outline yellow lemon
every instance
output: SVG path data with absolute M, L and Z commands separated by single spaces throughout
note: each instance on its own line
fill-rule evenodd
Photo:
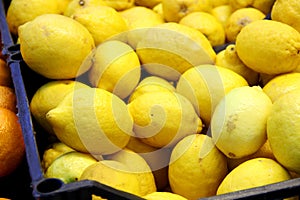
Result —
M 157 5 L 163 1 L 161 0 L 135 0 L 135 5 L 140 6 L 146 7 L 149 8 L 153 8 Z
M 266 14 L 270 13 L 270 12 L 275 1 L 276 0 L 229 0 L 229 5 L 233 7 L 234 11 L 235 10 L 242 8 L 251 7 L 258 9 L 264 13 Z
M 218 195 L 221 194 L 257 187 L 266 185 L 283 181 L 291 179 L 287 170 L 284 168 L 277 162 L 272 159 L 266 158 L 255 158 L 244 162 L 232 170 L 224 179 L 218 188 L 217 193 Z
M 70 3 L 74 0 L 57 0 L 58 5 L 58 9 L 60 10 L 59 14 L 64 14 L 65 11 L 69 5 L 69 3 Z
M 250 86 L 243 86 L 245 87 L 236 88 L 232 90 L 227 94 L 224 97 L 217 105 L 211 119 L 211 130 L 212 138 L 217 147 L 229 158 L 240 158 L 255 153 L 266 141 L 266 127 L 267 119 L 271 110 L 272 102 L 259 86 L 248 87 Z
M 50 164 L 45 173 L 45 177 L 48 178 L 57 178 L 61 180 L 65 183 L 69 183 L 73 182 L 78 181 L 81 176 L 82 172 L 86 169 L 85 168 L 92 164 L 96 163 L 97 161 L 94 157 L 89 154 L 87 154 L 75 151 L 71 151 L 71 152 L 66 153 L 58 157 Z
M 30 111 L 36 121 L 49 133 L 54 134 L 54 133 L 51 126 L 46 119 L 46 116 L 47 112 L 56 107 L 63 99 L 67 94 L 76 89 L 83 88 L 89 88 L 89 86 L 81 82 L 72 80 L 54 80 L 46 83 L 41 86 L 37 89 L 33 95 L 32 99 L 30 101 Z
M 9 27 L 10 32 L 15 35 L 18 35 L 18 27 L 23 24 L 27 22 L 32 20 L 38 16 L 45 14 L 51 14 L 49 13 L 57 14 L 61 13 L 60 12 L 57 0 L 50 1 L 40 0 L 11 0 L 7 10 L 6 20 Z
M 225 43 L 225 31 L 222 25 L 218 20 L 216 17 L 211 14 L 206 12 L 202 12 L 198 11 L 199 12 L 193 12 L 188 14 L 182 18 L 179 22 L 179 24 L 182 24 L 196 29 L 203 33 L 207 38 L 211 44 L 212 46 L 216 46 L 221 45 Z
M 87 167 L 83 172 L 79 180 L 93 180 L 109 186 L 119 190 L 123 191 L 136 195 L 141 196 L 140 185 L 136 175 L 130 172 L 130 169 L 124 164 L 118 161 L 112 160 L 103 160 L 95 163 Z M 107 198 L 104 195 L 103 198 Z
M 295 0 L 283 1 L 285 0 L 279 0 L 275 1 L 271 11 L 271 16 L 272 20 L 279 21 L 287 24 L 291 26 L 300 32 L 300 25 L 297 23 L 296 22 L 300 20 L 300 13 L 299 15 L 300 7 L 299 2 Z
M 135 0 L 103 0 L 107 5 L 113 8 L 118 11 L 120 11 L 128 9 L 134 6 L 135 4 Z
M 212 4 L 213 8 L 220 6 L 227 5 L 229 4 L 229 0 L 210 0 L 211 4 Z
M 108 6 L 88 6 L 81 9 L 77 9 L 70 17 L 72 18 L 84 26 L 90 33 L 93 37 L 96 45 L 100 44 L 109 38 L 128 30 L 127 24 L 123 17 L 114 9 Z
M 164 20 L 163 10 L 162 3 L 160 3 L 158 4 L 152 8 L 152 10 L 159 14 Z
M 254 21 L 263 19 L 265 18 L 265 14 L 259 10 L 255 8 L 250 8 L 241 8 L 232 12 L 230 16 L 228 18 L 225 25 L 225 32 L 227 41 L 231 42 L 235 42 L 237 36 L 243 28 L 249 24 Z
M 67 6 L 63 14 L 66 16 L 70 17 L 74 12 L 80 9 L 81 9 L 92 6 L 106 6 L 107 4 L 102 0 L 71 0 L 71 1 Z
M 132 173 L 137 176 L 137 178 L 140 184 L 140 189 L 141 195 L 146 195 L 157 191 L 156 190 L 155 180 L 150 167 L 144 158 L 137 153 L 129 149 L 126 148 L 122 150 L 113 154 L 107 156 L 106 159 L 108 159 L 118 161 L 126 165 L 129 169 L 128 173 Z
M 193 12 L 198 11 L 210 12 L 213 6 L 212 5 L 211 1 L 203 0 L 196 0 L 198 1 L 190 0 L 162 0 L 163 13 L 164 17 L 167 22 L 179 22 L 180 19 L 188 14 Z
M 129 30 L 139 28 L 151 27 L 164 23 L 164 20 L 161 15 L 160 15 L 154 11 L 152 9 L 141 6 L 134 6 L 134 7 L 127 9 L 121 12 L 120 12 L 122 16 L 126 21 L 128 24 Z
M 286 24 L 279 22 L 271 20 L 256 20 L 244 27 L 238 35 L 236 41 L 236 47 L 237 53 L 239 57 L 247 66 L 255 71 L 262 73 L 271 74 L 278 74 L 293 71 L 296 67 L 300 65 L 300 56 L 299 52 L 300 46 L 300 34 L 297 30 Z
M 126 105 L 119 97 L 105 90 L 98 88 L 85 88 L 83 89 L 78 89 L 68 94 L 58 106 L 47 113 L 46 118 L 51 125 L 58 139 L 65 144 L 78 151 L 94 154 L 111 154 L 125 147 L 129 140 L 132 134 L 133 125 L 133 121 Z
M 144 199 L 149 200 L 187 200 L 187 199 L 177 194 L 169 192 L 165 192 L 159 191 L 161 192 L 157 191 L 159 192 L 154 192 L 145 196 L 143 196 Z
M 200 65 L 186 71 L 180 78 L 178 82 L 176 87 L 176 91 L 186 97 L 193 105 L 197 113 L 203 121 L 206 126 L 208 127 L 210 123 L 211 117 L 215 107 L 220 100 L 230 91 L 235 88 L 248 85 L 247 81 L 243 77 L 229 69 L 213 65 Z
M 130 95 L 139 82 L 141 75 L 141 70 L 139 58 L 135 52 L 130 46 L 123 42 L 113 40 L 107 41 L 97 46 L 94 57 L 92 58 L 93 62 L 93 65 L 89 72 L 89 79 L 92 85 L 96 87 L 101 88 L 113 93 L 123 99 Z
M 214 63 L 216 54 L 207 38 L 202 33 L 195 29 L 181 24 L 169 22 L 148 29 L 145 33 L 143 38 L 137 44 L 136 51 L 145 70 L 152 75 L 156 75 L 166 79 L 174 81 L 178 80 L 179 76 L 188 69 L 196 65 L 205 64 L 210 64 Z
M 191 103 L 188 99 L 181 95 L 171 91 L 169 92 L 164 92 L 146 93 L 138 97 L 129 103 L 128 107 L 134 121 L 134 125 L 133 129 L 137 137 L 138 137 L 145 143 L 158 148 L 167 146 L 169 147 L 175 145 L 179 140 L 187 135 L 200 132 L 202 129 L 202 123 L 200 119 L 197 115 Z
M 300 173 L 300 147 L 299 143 L 300 137 L 300 126 L 298 122 L 300 110 L 299 106 L 300 98 L 300 89 L 289 92 L 283 95 L 274 102 L 270 115 L 267 122 L 267 134 L 270 145 L 274 155 L 278 162 L 291 171 L 295 171 L 296 173 Z
M 207 197 L 215 195 L 216 192 L 219 185 L 227 173 L 227 166 L 226 157 L 217 149 L 213 143 L 212 139 L 208 136 L 203 134 L 194 134 L 184 138 L 173 148 L 170 160 L 169 171 L 169 180 L 171 188 L 173 192 L 182 196 L 190 200 L 194 200 L 198 199 L 202 197 Z
M 225 30 L 226 23 L 229 17 L 232 14 L 233 10 L 232 12 L 232 7 L 229 5 L 219 5 L 221 6 L 214 7 L 211 12 L 212 15 L 215 16 L 222 25 L 224 28 L 224 32 Z
M 218 66 L 228 68 L 244 77 L 247 81 L 249 85 L 254 85 L 258 84 L 259 76 L 259 74 L 248 67 L 241 61 L 237 54 L 236 47 L 235 49 L 235 44 L 229 44 L 226 48 L 218 53 L 217 54 L 215 64 Z
M 95 46 L 93 37 L 85 27 L 76 21 L 68 17 L 58 14 L 45 14 L 37 17 L 33 20 L 21 25 L 18 30 L 20 42 L 20 51 L 25 62 L 32 70 L 47 78 L 54 79 L 69 79 L 77 77 L 89 70 L 92 64 L 83 62 L 85 58 L 91 55 L 92 50 Z
M 272 101 L 273 102 L 274 102 L 283 95 L 293 90 L 300 88 L 300 73 L 295 72 L 291 72 L 291 73 L 282 74 L 277 76 L 273 78 L 263 87 L 263 91 L 269 96 Z

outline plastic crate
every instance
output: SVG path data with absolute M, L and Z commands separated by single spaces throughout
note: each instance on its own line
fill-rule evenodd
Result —
M 11 70 L 12 77 L 17 99 L 18 115 L 22 128 L 26 149 L 26 158 L 28 163 L 29 173 L 31 178 L 32 194 L 35 199 L 43 199 L 84 200 L 92 199 L 92 194 L 98 195 L 111 200 L 143 200 L 140 197 L 118 190 L 95 181 L 86 180 L 65 184 L 58 179 L 50 178 L 45 178 L 41 166 L 40 158 L 50 138 L 43 138 L 41 134 L 35 134 L 43 131 L 30 115 L 29 103 L 35 91 L 43 84 L 49 80 L 37 74 L 29 69 L 24 62 L 19 49 L 19 45 L 15 43 L 9 31 L 5 16 L 9 1 L 0 1 L 0 23 L 2 44 L 3 46 L 2 52 L 7 58 L 8 64 Z M 271 200 L 288 198 L 289 197 L 300 196 L 300 178 L 296 178 L 291 180 L 259 187 L 206 198 L 200 198 L 203 200 L 230 200 L 253 199 L 269 199 Z

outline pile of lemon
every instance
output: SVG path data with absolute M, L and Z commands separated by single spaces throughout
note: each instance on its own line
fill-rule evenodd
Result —
M 299 14 L 300 4 L 295 0 L 286 1 L 278 0 L 132 0 L 12 0 L 7 12 L 7 21 L 12 34 L 18 37 L 22 57 L 30 69 L 51 80 L 39 88 L 30 101 L 30 109 L 33 116 L 46 132 L 36 134 L 48 134 L 58 139 L 43 152 L 42 165 L 46 177 L 58 178 L 67 183 L 87 179 L 94 180 L 147 199 L 187 199 L 192 200 L 265 185 L 291 179 L 300 175 L 300 35 Z M 223 49 L 216 51 L 223 44 Z

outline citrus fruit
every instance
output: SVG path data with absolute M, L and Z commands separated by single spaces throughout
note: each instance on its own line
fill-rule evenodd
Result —
M 64 14 L 65 11 L 69 4 L 70 2 L 71 4 L 72 0 L 57 0 L 58 10 L 59 8 L 59 14 Z
M 144 158 L 137 153 L 127 148 L 113 154 L 106 156 L 106 159 L 118 161 L 126 165 L 129 169 L 128 173 L 132 173 L 137 176 L 137 178 L 140 184 L 140 191 L 141 195 L 146 195 L 153 192 L 156 192 L 157 188 L 156 190 L 155 180 L 150 167 Z
M 10 110 L 0 107 L 0 133 L 1 137 L 0 144 L 0 160 L 1 158 L 0 167 L 0 177 L 6 176 L 12 173 L 21 163 L 24 157 L 25 153 L 25 146 L 23 138 L 21 126 L 18 118 L 16 114 Z
M 237 73 L 246 79 L 249 85 L 257 85 L 258 83 L 259 77 L 259 73 L 256 72 L 245 65 L 240 59 L 237 54 L 235 44 L 230 44 L 224 49 L 217 53 L 215 63 L 218 66 L 227 68 Z
M 103 0 L 107 5 L 113 8 L 118 11 L 120 11 L 128 9 L 134 6 L 135 0 Z
M 116 10 L 111 7 L 107 6 L 88 6 L 81 9 L 76 9 L 70 17 L 84 26 L 90 33 L 93 37 L 96 45 L 100 44 L 109 38 L 120 33 L 128 30 L 128 26 L 126 22 L 122 16 Z
M 58 5 L 58 1 L 54 0 L 55 1 L 35 0 L 11 0 L 7 10 L 6 19 L 10 32 L 15 35 L 18 35 L 18 27 L 23 24 L 34 19 L 38 16 L 45 14 L 49 14 L 51 13 L 55 14 L 59 14 L 60 12 Z
M 7 86 L 1 86 L 0 84 L 0 107 L 8 109 L 15 113 L 17 112 L 17 100 L 16 95 L 13 89 Z
M 93 65 L 89 72 L 89 79 L 92 85 L 96 87 L 101 88 L 113 93 L 123 99 L 130 95 L 139 82 L 141 75 L 141 71 L 140 62 L 138 57 L 136 53 L 130 46 L 123 42 L 114 40 L 110 40 L 103 43 L 97 46 L 93 58 Z
M 218 195 L 221 194 L 257 187 L 266 185 L 283 181 L 291 179 L 287 170 L 283 167 L 277 162 L 272 159 L 266 158 L 255 158 L 244 162 L 232 170 L 224 179 L 218 188 L 217 193 Z
M 221 67 L 214 65 L 199 65 L 188 70 L 182 75 L 177 83 L 176 88 L 176 92 L 186 97 L 193 105 L 198 115 L 203 121 L 206 126 L 209 127 L 211 116 L 217 103 L 230 91 L 235 88 L 248 85 L 247 81 L 243 77 L 229 69 Z
M 272 102 L 259 86 L 248 87 L 250 86 L 244 86 L 232 90 L 227 94 L 224 97 L 217 105 L 211 119 L 211 130 L 212 138 L 217 147 L 229 158 L 240 158 L 255 153 L 266 141 L 266 123 L 272 106 Z
M 68 93 L 76 89 L 85 87 L 88 88 L 89 86 L 85 84 L 78 81 L 68 80 L 53 80 L 44 84 L 37 89 L 33 95 L 33 96 L 30 102 L 30 111 L 36 121 L 49 133 L 54 134 L 53 130 L 51 126 L 48 122 L 46 118 L 46 116 L 47 112 L 56 107 L 63 99 Z
M 224 28 L 224 32 L 225 30 L 226 23 L 229 17 L 232 13 L 232 9 L 231 6 L 227 5 L 222 5 L 220 6 L 214 7 L 211 12 L 212 15 L 216 17 L 219 22 L 221 23 Z
M 12 85 L 12 81 L 11 72 L 9 67 L 4 59 L 0 59 L 0 85 L 11 87 Z
M 300 128 L 298 121 L 299 121 L 299 117 L 300 110 L 299 106 L 300 98 L 300 90 L 298 89 L 289 92 L 283 95 L 274 102 L 267 123 L 267 136 L 272 150 L 274 155 L 278 162 L 291 171 L 295 171 L 296 173 L 300 173 L 300 158 L 300 146 L 299 144 L 300 136 L 299 132 Z
M 240 33 L 241 29 L 248 25 L 250 23 L 254 21 L 263 19 L 265 18 L 265 14 L 258 9 L 251 7 L 247 7 L 245 8 L 241 8 L 232 12 L 228 18 L 226 22 L 225 28 L 225 32 L 227 41 L 231 42 L 235 42 L 236 40 L 237 35 Z
M 296 72 L 290 72 L 292 73 L 287 73 L 279 75 L 273 78 L 267 83 L 265 85 L 263 88 L 263 91 L 269 96 L 273 103 L 274 102 L 278 99 L 278 98 L 287 93 L 293 90 L 300 88 L 300 73 Z
M 173 192 L 191 200 L 195 200 L 204 197 L 215 195 L 217 189 L 219 185 L 227 173 L 227 166 L 226 157 L 217 149 L 213 143 L 212 139 L 208 136 L 203 134 L 194 134 L 186 137 L 179 141 L 172 151 L 169 167 L 169 180 L 171 188 Z
M 99 161 L 87 167 L 83 172 L 79 180 L 94 180 L 119 190 L 131 193 L 140 196 L 141 194 L 140 188 L 140 184 L 138 180 L 136 175 L 130 172 L 130 169 L 124 164 L 118 161 L 112 160 L 102 160 L 104 161 Z
M 272 9 L 273 3 L 274 5 L 275 0 L 229 0 L 229 4 L 234 10 L 247 7 L 252 7 L 258 9 L 264 13 L 266 14 L 270 13 L 270 12 Z
M 78 181 L 81 176 L 82 172 L 86 169 L 85 168 L 92 164 L 96 163 L 97 161 L 92 155 L 79 152 L 75 151 L 71 151 L 69 152 L 64 154 L 54 159 L 45 172 L 45 177 L 48 178 L 57 178 L 61 180 L 65 183 L 69 183 L 73 182 Z
M 225 31 L 222 25 L 214 15 L 210 14 L 211 13 L 196 11 L 198 12 L 193 12 L 188 14 L 182 18 L 179 22 L 179 24 L 181 24 L 194 28 L 204 34 L 207 38 L 211 44 L 212 46 L 216 46 L 221 45 L 225 43 Z
M 169 22 L 150 28 L 144 33 L 144 37 L 137 44 L 136 51 L 145 70 L 152 75 L 156 75 L 166 79 L 174 81 L 178 80 L 179 76 L 188 69 L 196 65 L 205 64 L 211 64 L 214 62 L 216 54 L 207 38 L 202 33 L 195 29 L 181 24 Z
M 20 50 L 24 61 L 31 69 L 47 78 L 54 79 L 67 79 L 74 78 L 84 73 L 91 67 L 91 63 L 82 63 L 87 56 L 90 56 L 91 50 L 95 48 L 94 41 L 92 36 L 85 27 L 76 21 L 68 17 L 58 14 L 45 14 L 37 17 L 33 20 L 26 23 L 19 27 Z
M 133 131 L 137 137 L 147 144 L 157 148 L 174 146 L 179 140 L 188 135 L 201 132 L 202 128 L 202 122 L 196 113 L 190 101 L 183 96 L 175 92 L 160 92 L 146 93 L 136 98 L 127 105 L 134 121 Z
M 102 0 L 80 0 L 82 1 L 75 0 L 71 0 L 71 1 L 67 6 L 63 14 L 66 16 L 70 17 L 74 12 L 80 9 L 81 9 L 92 6 L 107 6 L 107 4 Z
M 49 122 L 59 140 L 74 149 L 78 151 L 89 153 L 97 155 L 110 154 L 120 150 L 125 147 L 129 140 L 132 134 L 133 125 L 133 121 L 126 105 L 119 97 L 105 90 L 98 88 L 84 88 L 75 90 L 68 94 L 58 106 L 47 113 L 46 118 Z
M 256 20 L 244 27 L 238 35 L 236 41 L 236 47 L 237 53 L 239 57 L 247 66 L 255 71 L 262 73 L 271 74 L 277 74 L 289 72 L 294 70 L 296 66 L 300 65 L 300 56 L 299 52 L 300 46 L 300 34 L 297 30 L 286 24 L 279 22 L 271 20 Z
M 158 192 L 154 192 L 147 195 L 143 196 L 144 199 L 149 200 L 171 200 L 169 199 L 174 200 L 187 200 L 187 199 L 177 194 L 169 192 L 165 192 L 159 191 Z
M 158 4 L 152 8 L 152 10 L 159 14 L 164 20 L 163 10 L 162 3 L 160 3 Z
M 229 0 L 210 0 L 211 4 L 212 4 L 213 8 L 220 6 L 227 5 L 229 4 Z

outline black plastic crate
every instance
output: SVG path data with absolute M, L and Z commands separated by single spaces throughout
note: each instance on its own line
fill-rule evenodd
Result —
M 0 32 L 3 45 L 2 53 L 7 57 L 7 61 L 10 68 L 13 80 L 13 84 L 17 98 L 18 115 L 22 127 L 23 135 L 26 147 L 26 157 L 28 164 L 29 174 L 31 178 L 32 196 L 36 199 L 43 199 L 84 200 L 92 199 L 92 194 L 98 195 L 111 200 L 143 200 L 140 197 L 118 190 L 95 181 L 86 180 L 65 184 L 58 179 L 50 178 L 45 178 L 41 166 L 40 158 L 49 141 L 49 138 L 45 138 L 38 134 L 41 129 L 31 116 L 29 107 L 29 103 L 35 91 L 43 84 L 49 80 L 37 74 L 28 68 L 22 59 L 18 44 L 16 44 L 9 31 L 5 16 L 6 11 L 10 2 L 1 0 L 0 3 Z M 263 199 L 268 200 L 282 199 L 290 197 L 300 196 L 300 177 L 282 182 L 245 190 L 230 193 L 206 198 L 201 198 L 201 200 L 222 200 Z M 223 48 L 227 47 L 224 44 Z

